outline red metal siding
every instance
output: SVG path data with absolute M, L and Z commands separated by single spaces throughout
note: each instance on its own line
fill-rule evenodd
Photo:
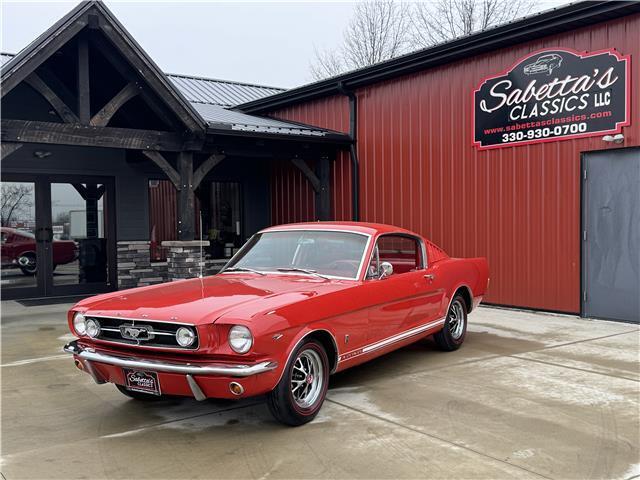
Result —
M 152 261 L 161 261 L 166 259 L 166 252 L 161 246 L 162 241 L 177 240 L 177 191 L 174 185 L 168 180 L 158 180 L 156 181 L 151 181 L 149 187 L 149 202 L 150 238 L 151 242 L 150 251 Z
M 166 260 L 166 250 L 161 245 L 163 241 L 177 240 L 177 199 L 178 191 L 170 180 L 151 180 L 149 184 L 149 217 L 150 249 L 151 261 L 162 261 Z M 195 210 L 194 208 L 196 236 L 200 234 L 199 224 L 200 206 L 198 198 L 195 197 Z
M 276 224 L 315 220 L 315 197 L 311 187 L 301 174 L 299 170 L 289 162 L 281 162 L 272 171 L 272 223 Z M 349 129 L 349 110 L 348 99 L 343 96 L 333 96 L 318 101 L 297 105 L 271 113 L 271 115 L 289 120 L 312 124 L 320 127 L 348 133 Z M 348 152 L 340 152 L 331 169 L 332 189 L 332 218 L 339 220 L 350 220 L 352 216 L 351 209 L 351 171 L 350 158 Z
M 487 256 L 491 271 L 491 282 L 486 301 L 499 304 L 578 313 L 580 308 L 580 153 L 609 147 L 598 137 L 505 148 L 479 152 L 472 146 L 471 113 L 471 93 L 484 77 L 501 71 L 531 51 L 559 46 L 587 52 L 615 47 L 622 54 L 631 54 L 632 125 L 624 129 L 625 146 L 640 146 L 640 123 L 636 119 L 640 111 L 637 80 L 640 76 L 640 15 L 634 15 L 504 49 L 360 89 L 358 93 L 359 111 L 358 149 L 361 180 L 361 220 L 388 223 L 420 232 L 445 249 L 450 255 L 464 257 Z M 346 97 L 341 103 L 333 97 L 273 113 L 278 117 L 334 128 L 338 118 L 343 131 L 348 124 Z M 348 214 L 350 197 L 346 158 L 334 170 L 334 211 L 337 217 Z M 286 195 L 276 198 L 283 213 L 291 200 Z M 283 214 L 278 221 L 288 221 L 288 216 Z

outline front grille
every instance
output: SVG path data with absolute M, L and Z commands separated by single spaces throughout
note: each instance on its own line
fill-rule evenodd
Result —
M 162 348 L 173 348 L 183 350 L 194 350 L 198 348 L 199 340 L 197 330 L 195 326 L 178 323 L 155 321 L 151 321 L 144 319 L 137 320 L 114 318 L 95 317 L 87 316 L 87 319 L 92 318 L 99 322 L 101 329 L 100 333 L 96 338 L 100 340 L 119 343 L 126 345 Z M 176 338 L 176 331 L 181 327 L 187 327 L 192 329 L 196 336 L 194 343 L 188 347 L 183 347 L 178 344 Z

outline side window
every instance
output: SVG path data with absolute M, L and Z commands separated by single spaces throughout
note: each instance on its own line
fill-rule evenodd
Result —
M 395 235 L 384 235 L 378 239 L 369 266 L 367 273 L 367 278 L 379 278 L 381 272 L 380 265 L 383 261 L 391 264 L 393 268 L 393 275 L 410 272 L 422 268 L 423 264 L 422 253 L 418 240 L 410 237 Z

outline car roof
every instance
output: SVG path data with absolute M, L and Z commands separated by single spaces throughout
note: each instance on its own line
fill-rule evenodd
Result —
M 23 230 L 16 229 L 11 227 L 0 227 L 2 232 L 7 234 L 11 234 L 21 236 L 25 236 L 29 237 L 32 235 L 31 232 L 27 232 Z
M 372 235 L 387 233 L 399 233 L 420 236 L 414 232 L 395 226 L 385 224 L 361 222 L 342 222 L 338 221 L 326 222 L 319 221 L 317 222 L 305 222 L 279 225 L 263 229 L 260 233 L 265 232 L 295 230 L 312 230 L 335 231 L 345 231 L 363 234 Z

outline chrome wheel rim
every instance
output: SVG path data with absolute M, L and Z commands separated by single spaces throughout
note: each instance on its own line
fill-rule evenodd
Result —
M 26 270 L 31 272 L 36 270 L 36 258 L 30 255 L 26 255 L 18 258 L 18 262 L 19 266 Z
M 464 331 L 465 321 L 464 312 L 464 308 L 460 301 L 456 300 L 452 305 L 449 312 L 449 322 L 448 320 L 450 334 L 454 340 L 458 340 L 462 335 Z
M 294 402 L 301 408 L 308 408 L 314 405 L 321 394 L 324 374 L 322 361 L 319 354 L 315 350 L 307 349 L 301 352 L 294 361 L 291 377 L 291 391 Z

